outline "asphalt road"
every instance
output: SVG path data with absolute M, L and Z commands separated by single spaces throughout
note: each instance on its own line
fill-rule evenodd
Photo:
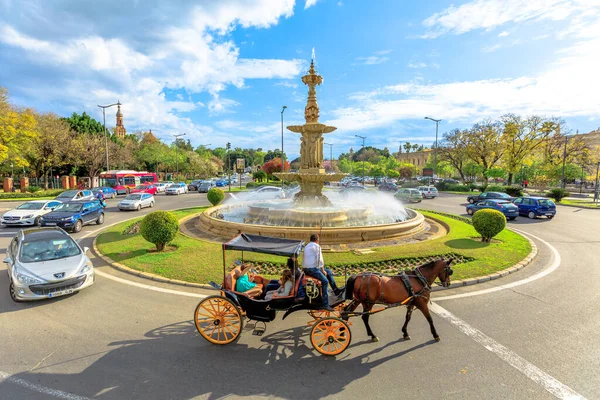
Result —
M 371 343 L 359 318 L 352 321 L 352 344 L 346 352 L 336 358 L 325 358 L 311 349 L 307 314 L 299 313 L 270 324 L 262 337 L 251 335 L 253 323 L 248 323 L 238 343 L 222 347 L 211 345 L 198 335 L 192 323 L 193 311 L 204 291 L 158 284 L 115 271 L 94 256 L 93 260 L 98 272 L 96 284 L 80 293 L 48 301 L 15 305 L 10 299 L 4 265 L 0 267 L 0 399 L 95 398 L 107 399 L 274 398 L 302 399 L 331 398 L 395 399 L 399 398 L 492 399 L 600 398 L 600 345 L 597 340 L 600 329 L 600 269 L 598 265 L 600 211 L 560 207 L 554 220 L 520 218 L 508 225 L 529 234 L 539 247 L 539 255 L 532 264 L 521 271 L 493 282 L 435 293 L 433 319 L 442 341 L 433 341 L 426 321 L 416 310 L 409 326 L 412 341 L 401 340 L 404 309 L 393 309 L 371 317 L 371 325 L 381 342 Z M 444 195 L 424 202 L 419 206 L 464 215 L 465 197 Z M 206 204 L 206 196 L 195 193 L 172 198 L 158 196 L 156 209 L 171 209 Z M 106 225 L 150 211 L 119 213 L 111 200 L 106 217 Z M 75 236 L 88 246 L 99 227 L 91 225 Z M 13 229 L 0 230 L 0 253 L 5 253 Z

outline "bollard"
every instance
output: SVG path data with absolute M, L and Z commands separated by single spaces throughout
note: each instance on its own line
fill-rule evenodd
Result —
M 20 190 L 23 194 L 24 193 L 26 192 L 28 187 L 29 187 L 29 178 L 24 177 L 20 179 Z
M 12 192 L 13 188 L 13 182 L 12 178 L 4 178 L 3 183 L 3 190 L 5 193 L 9 193 Z

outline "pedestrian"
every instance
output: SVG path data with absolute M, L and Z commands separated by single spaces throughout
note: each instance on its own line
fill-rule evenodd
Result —
M 308 276 L 318 279 L 321 283 L 322 292 L 323 308 L 330 311 L 333 310 L 329 305 L 328 296 L 328 285 L 330 284 L 336 296 L 340 294 L 341 290 L 337 287 L 331 270 L 324 268 L 324 264 L 321 247 L 319 244 L 319 236 L 316 234 L 311 234 L 309 244 L 305 246 L 303 257 L 303 272 Z

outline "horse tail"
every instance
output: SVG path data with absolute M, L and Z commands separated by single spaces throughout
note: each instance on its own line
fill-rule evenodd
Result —
M 353 298 L 353 293 L 354 285 L 356 277 L 355 275 L 351 276 L 350 276 L 346 283 L 345 290 L 345 299 L 348 300 L 352 300 Z

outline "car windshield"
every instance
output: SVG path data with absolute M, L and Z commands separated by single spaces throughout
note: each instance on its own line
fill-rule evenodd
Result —
M 505 193 L 497 193 L 498 197 L 503 198 L 510 198 L 511 196 Z
M 82 209 L 83 205 L 81 204 L 68 203 L 64 203 L 57 206 L 54 211 L 59 212 L 78 212 Z
M 68 191 L 64 192 L 57 196 L 60 198 L 71 198 L 75 197 L 75 195 L 79 192 L 75 191 Z
M 177 184 L 172 184 L 168 187 L 171 188 L 177 188 L 180 186 Z
M 555 206 L 555 204 L 552 200 L 546 199 L 540 199 L 539 202 L 540 205 L 543 206 Z
M 29 263 L 49 261 L 63 258 L 76 256 L 80 254 L 81 250 L 73 240 L 69 237 L 65 236 L 64 238 L 45 239 L 41 240 L 28 242 L 26 240 L 22 245 L 20 255 L 21 262 L 25 263 Z
M 127 196 L 126 196 L 125 200 L 139 200 L 141 199 L 141 195 L 139 194 L 131 194 Z
M 139 185 L 134 189 L 146 189 L 149 187 L 146 185 Z
M 24 203 L 18 206 L 17 209 L 22 210 L 39 210 L 43 208 L 44 203 L 30 202 L 26 202 L 28 203 Z

